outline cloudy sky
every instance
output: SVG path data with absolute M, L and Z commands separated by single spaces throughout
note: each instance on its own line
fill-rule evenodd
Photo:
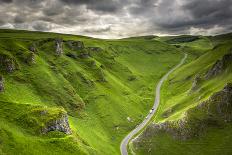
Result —
M 146 35 L 163 35 L 186 34 L 194 34 L 211 35 L 229 32 L 232 30 L 232 0 L 0 0 L 0 28 L 25 29 L 29 30 L 46 31 L 84 35 L 102 38 L 119 38 L 131 36 Z

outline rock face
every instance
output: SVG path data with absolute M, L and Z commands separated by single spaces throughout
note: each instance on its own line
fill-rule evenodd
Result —
M 226 123 L 232 122 L 232 83 L 228 83 L 222 90 L 218 92 L 213 94 L 209 99 L 201 103 L 197 106 L 193 108 L 188 110 L 185 115 L 185 117 L 177 121 L 167 121 L 163 123 L 156 124 L 154 123 L 149 125 L 145 130 L 133 143 L 137 145 L 144 140 L 148 140 L 151 137 L 156 135 L 160 132 L 165 132 L 171 135 L 175 139 L 185 140 L 190 139 L 190 138 L 199 136 L 203 133 L 206 132 L 207 127 L 221 127 Z
M 232 52 L 231 52 L 228 54 L 224 55 L 222 59 L 217 61 L 207 73 L 205 77 L 207 79 L 209 79 L 218 75 L 224 71 L 228 66 L 232 64 Z
M 61 56 L 63 53 L 63 40 L 61 39 L 56 39 L 55 42 L 55 53 L 57 56 Z
M 207 115 L 212 115 L 212 113 L 215 117 L 219 118 L 225 122 L 232 122 L 232 83 L 228 83 L 224 88 L 224 89 L 216 93 L 210 97 L 208 101 L 203 102 L 197 106 L 197 109 L 203 109 L 205 113 L 209 114 Z
M 29 48 L 30 51 L 34 53 L 38 52 L 37 51 L 36 48 L 34 44 L 32 44 Z
M 92 52 L 99 52 L 103 50 L 99 47 L 87 47 L 85 48 Z
M 85 44 L 81 41 L 76 41 L 70 40 L 68 41 L 67 42 L 67 43 L 70 49 L 75 50 L 81 50 L 85 48 L 84 45 Z
M 35 54 L 31 52 L 28 56 L 27 61 L 26 59 L 27 64 L 31 65 L 36 63 L 36 61 Z
M 6 66 L 6 70 L 8 73 L 12 73 L 16 68 L 14 64 L 14 61 L 11 59 L 6 59 L 5 62 Z
M 43 133 L 47 133 L 51 131 L 58 131 L 62 132 L 66 134 L 71 134 L 71 130 L 69 125 L 68 118 L 67 114 L 62 115 L 60 118 L 59 118 L 48 122 L 46 125 L 47 126 L 43 128 L 42 131 Z
M 194 78 L 192 85 L 191 91 L 193 91 L 197 90 L 202 79 L 201 78 L 198 73 Z
M 17 65 L 16 61 L 12 58 L 8 57 L 10 56 L 4 55 L 0 55 L 0 65 L 2 66 L 0 66 L 2 70 L 4 70 L 9 73 L 11 73 L 15 70 L 16 70 L 18 66 Z
M 3 92 L 4 90 L 4 80 L 3 76 L 0 75 L 0 92 Z
M 89 58 L 90 56 L 88 51 L 84 50 L 79 54 L 80 59 L 81 58 Z

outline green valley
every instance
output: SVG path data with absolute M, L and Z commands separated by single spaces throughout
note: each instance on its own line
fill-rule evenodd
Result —
M 184 54 L 188 54 L 185 63 L 170 75 L 161 88 L 161 102 L 151 122 L 137 138 L 131 141 L 129 150 L 137 154 L 173 154 L 184 154 L 190 150 L 197 150 L 199 154 L 211 154 L 221 152 L 225 154 L 231 153 L 231 122 L 231 101 L 227 94 L 222 94 L 216 99 L 215 95 L 223 90 L 230 91 L 230 83 L 232 83 L 231 46 L 232 39 L 230 34 L 215 36 L 168 36 L 164 37 L 152 36 L 145 36 L 120 39 L 100 39 L 82 36 L 43 32 L 1 29 L 0 36 L 0 154 L 12 155 L 17 154 L 35 155 L 42 154 L 87 154 L 106 155 L 120 154 L 120 143 L 125 136 L 144 120 L 153 105 L 155 88 L 160 79 L 183 58 Z M 225 108 L 221 100 L 227 100 L 229 106 Z M 223 112 L 215 110 L 219 104 Z M 220 104 L 213 103 L 220 100 Z M 206 109 L 207 105 L 212 109 Z M 227 84 L 229 88 L 225 88 Z M 211 110 L 210 114 L 207 110 Z

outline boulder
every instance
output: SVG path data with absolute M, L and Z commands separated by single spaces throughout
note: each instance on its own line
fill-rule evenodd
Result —
M 229 53 L 223 56 L 223 57 L 221 60 L 217 60 L 215 64 L 210 68 L 206 74 L 205 78 L 208 79 L 209 79 L 218 75 L 224 71 L 228 66 L 232 64 L 232 52 Z
M 0 92 L 3 92 L 4 90 L 4 80 L 3 76 L 0 75 Z
M 63 114 L 63 115 L 60 116 L 62 117 L 57 118 L 46 123 L 45 127 L 42 130 L 43 133 L 47 133 L 51 131 L 57 131 L 62 132 L 66 134 L 70 134 L 72 133 L 69 125 L 68 118 L 67 114 Z
M 63 53 L 63 40 L 61 39 L 55 39 L 55 53 L 57 56 L 61 56 Z

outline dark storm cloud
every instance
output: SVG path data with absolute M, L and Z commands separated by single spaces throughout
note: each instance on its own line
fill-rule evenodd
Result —
M 107 32 L 111 30 L 111 27 L 109 26 L 105 27 L 98 27 L 86 28 L 85 27 L 84 32 L 90 33 L 94 33 L 92 32 L 97 33 Z
M 100 37 L 123 37 L 135 35 L 158 34 L 180 34 L 178 33 L 191 34 L 199 33 L 206 34 L 213 34 L 229 32 L 232 30 L 231 24 L 232 22 L 232 0 L 0 0 L 0 27 L 4 27 L 35 30 L 60 32 L 67 33 L 73 33 L 85 35 L 90 35 Z
M 118 11 L 121 7 L 121 6 L 124 2 L 123 1 L 107 0 L 60 0 L 69 5 L 71 4 L 72 6 L 72 4 L 77 5 L 84 5 L 88 8 L 87 9 L 98 11 L 105 12 L 114 12 Z
M 14 18 L 14 22 L 17 23 L 24 23 L 26 21 L 26 17 L 24 16 L 17 16 Z
M 35 22 L 32 26 L 35 30 L 42 31 L 47 31 L 52 29 L 52 28 L 51 24 L 45 22 L 39 21 L 37 22 Z
M 6 3 L 10 3 L 14 1 L 12 0 L 0 0 L 0 4 L 1 2 Z

